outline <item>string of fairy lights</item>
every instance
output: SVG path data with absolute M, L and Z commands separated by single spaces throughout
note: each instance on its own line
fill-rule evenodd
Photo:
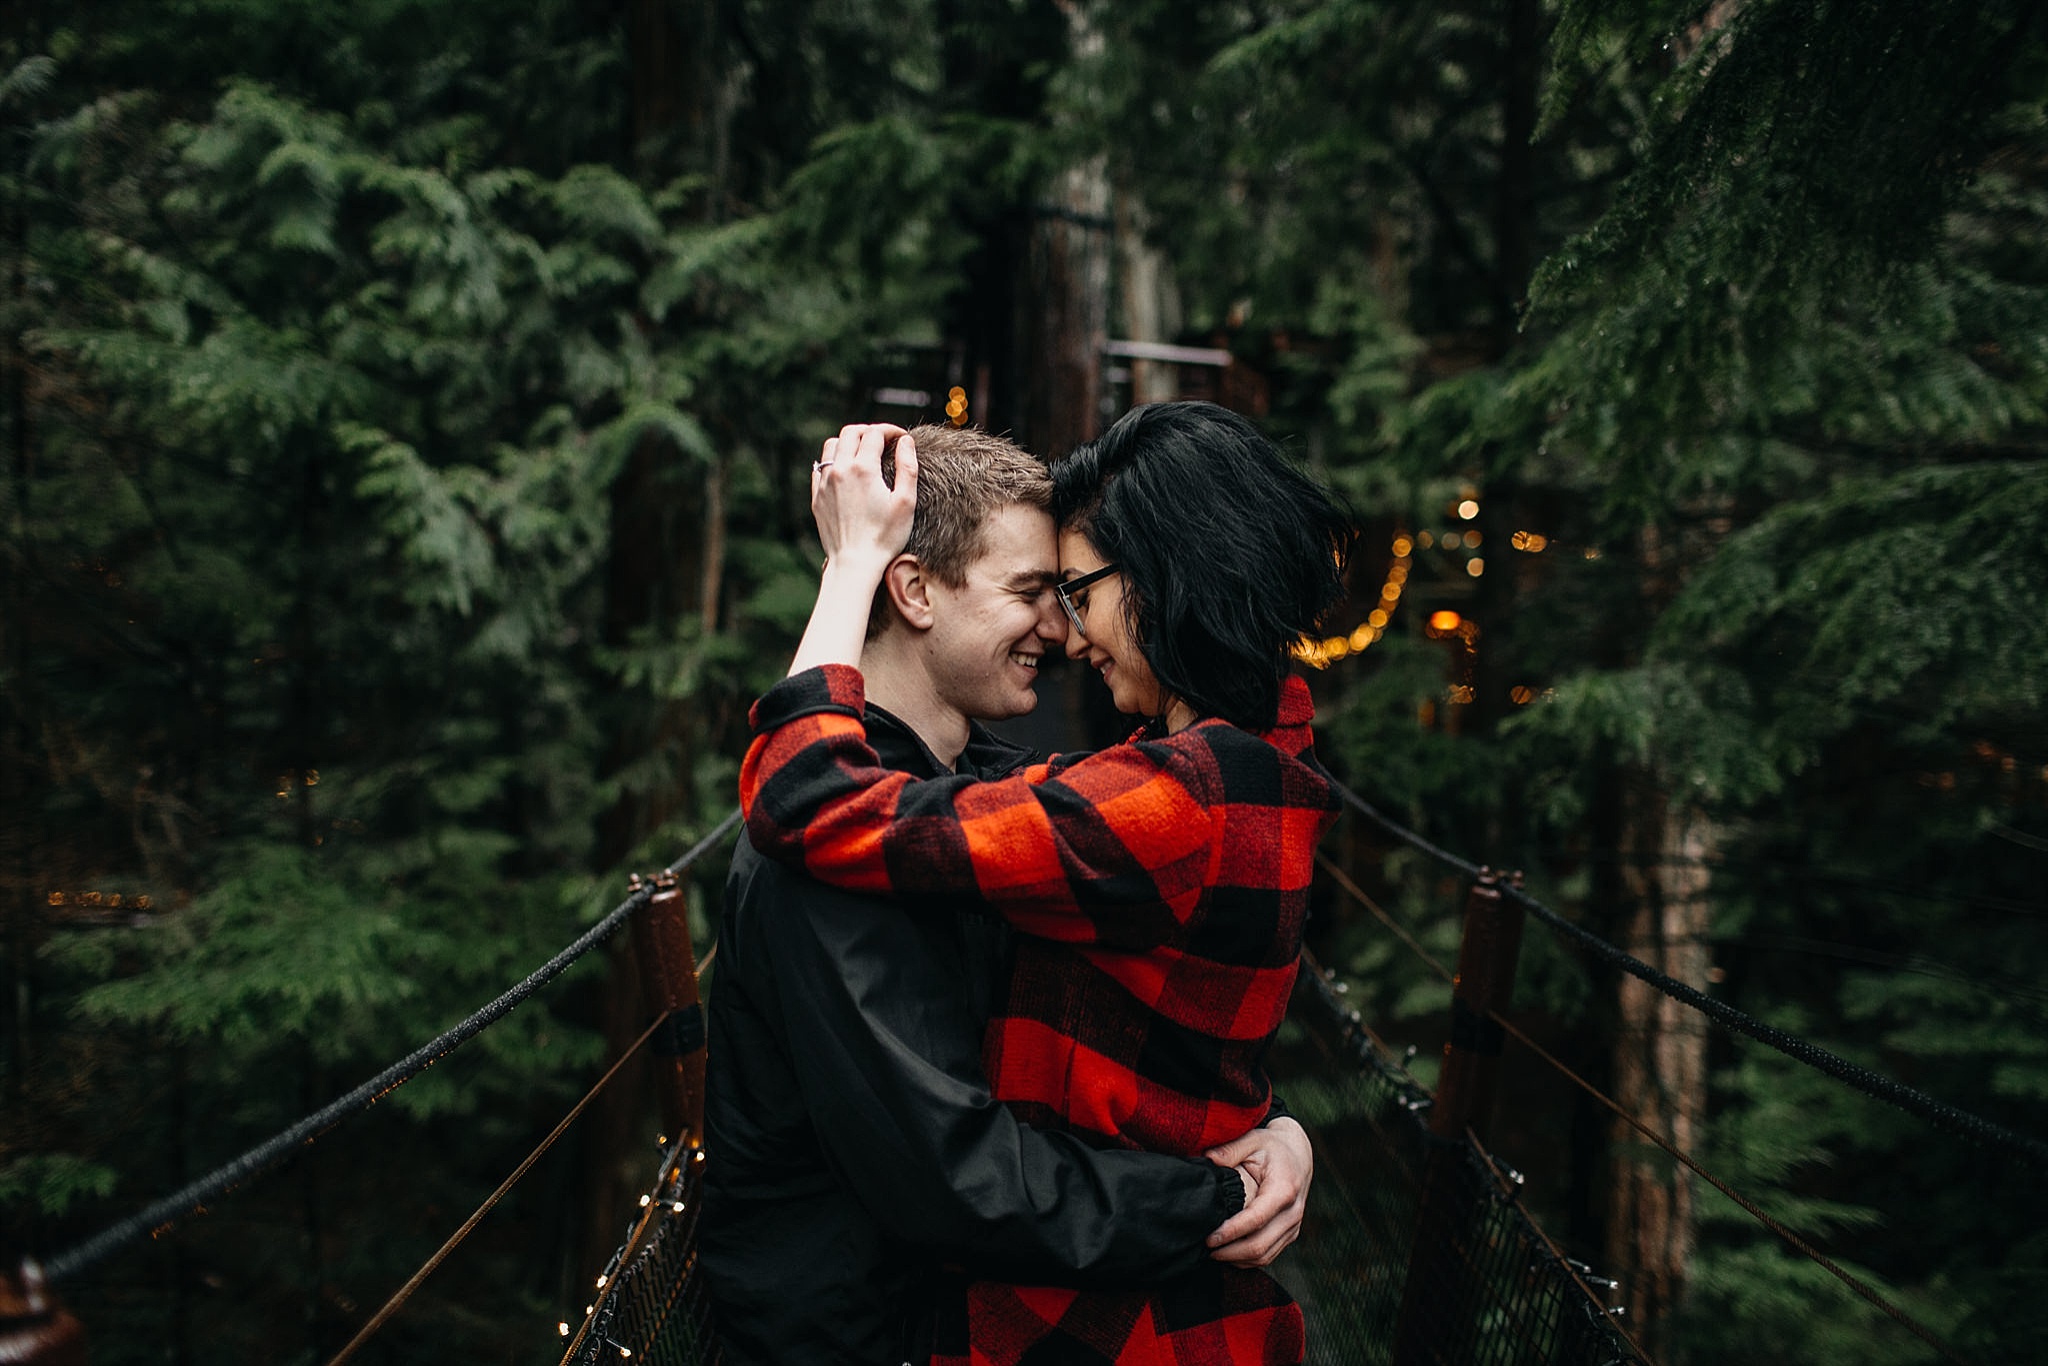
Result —
M 1390 544 L 1390 562 L 1377 599 L 1363 621 L 1350 632 L 1318 639 L 1304 639 L 1295 646 L 1294 658 L 1320 671 L 1345 658 L 1360 655 L 1386 636 L 1407 590 L 1417 550 L 1437 550 L 1464 553 L 1462 571 L 1468 579 L 1480 579 L 1486 571 L 1482 531 L 1473 525 L 1481 511 L 1476 489 L 1467 487 L 1447 510 L 1459 525 L 1440 532 L 1397 530 Z M 1443 608 L 1432 611 L 1422 624 L 1422 635 L 1432 640 L 1456 640 L 1460 647 L 1459 676 L 1446 687 L 1445 698 L 1454 705 L 1466 705 L 1476 700 L 1471 678 L 1481 628 L 1477 622 L 1455 609 Z M 1509 537 L 1509 547 L 1524 554 L 1541 554 L 1553 546 L 1551 538 L 1539 532 L 1518 529 Z M 1527 705 L 1549 692 L 1519 683 L 1509 690 L 1509 698 L 1516 706 Z M 1598 559 L 1601 552 L 1589 546 L 1582 551 L 1583 559 Z M 1434 719 L 1434 702 L 1425 703 L 1424 724 Z
M 1441 532 L 1397 530 L 1390 544 L 1391 558 L 1378 597 L 1362 622 L 1349 633 L 1300 641 L 1293 653 L 1298 660 L 1318 669 L 1363 652 L 1385 637 L 1407 589 L 1417 549 L 1468 552 L 1461 568 L 1468 578 L 1479 579 L 1487 565 L 1481 552 L 1483 534 L 1477 527 L 1465 526 Z M 1470 649 L 1479 635 L 1479 625 L 1452 609 L 1433 611 L 1425 624 L 1425 634 L 1433 639 L 1458 638 Z M 1460 523 L 1475 522 L 1481 509 L 1474 490 L 1467 489 L 1450 511 Z M 1539 553 L 1550 544 L 1547 538 L 1534 532 L 1516 531 L 1509 544 L 1526 553 Z

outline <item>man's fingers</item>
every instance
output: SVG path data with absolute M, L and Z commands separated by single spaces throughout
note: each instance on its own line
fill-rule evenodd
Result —
M 1246 1181 L 1248 1197 L 1244 1207 L 1208 1236 L 1207 1245 L 1213 1249 L 1220 1248 L 1261 1230 L 1283 1215 L 1293 1202 L 1293 1195 L 1281 1193 L 1260 1182 L 1240 1166 L 1237 1171 Z
M 1265 1145 L 1266 1139 L 1257 1128 L 1230 1142 L 1209 1150 L 1203 1155 L 1217 1166 L 1239 1166 Z
M 1231 1265 L 1250 1267 L 1265 1267 L 1271 1265 L 1292 1243 L 1298 1234 L 1298 1227 L 1282 1233 L 1270 1230 L 1229 1243 L 1211 1253 L 1212 1259 Z

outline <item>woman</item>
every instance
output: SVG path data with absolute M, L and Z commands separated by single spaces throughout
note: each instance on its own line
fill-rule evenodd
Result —
M 1288 465 L 1248 421 L 1210 404 L 1139 408 L 1053 468 L 1069 655 L 1098 669 L 1120 710 L 1149 719 L 1133 740 L 1089 756 L 1068 756 L 1004 781 L 918 780 L 882 769 L 864 740 L 859 656 L 867 603 L 906 535 L 915 496 L 915 451 L 899 448 L 896 488 L 882 480 L 880 428 L 828 447 L 814 482 L 814 507 L 829 557 L 818 602 L 789 678 L 761 698 L 741 783 L 752 839 L 760 851 L 850 889 L 977 897 L 1022 931 L 1008 1002 L 984 1049 L 994 1092 L 1032 1123 L 1068 1128 L 1096 1142 L 1192 1156 L 1243 1134 L 1266 1115 L 1271 1095 L 1258 1061 L 1283 1015 L 1293 980 L 1315 844 L 1336 814 L 1334 791 L 1313 756 L 1307 688 L 1289 673 L 1290 648 L 1338 597 L 1350 528 L 1325 493 Z M 1128 1293 L 976 1284 L 963 1298 L 972 1361 L 1014 1362 L 1035 1349 L 1057 1360 L 1294 1363 L 1303 1353 L 1300 1311 L 1263 1273 L 1214 1265 L 1161 1290 Z

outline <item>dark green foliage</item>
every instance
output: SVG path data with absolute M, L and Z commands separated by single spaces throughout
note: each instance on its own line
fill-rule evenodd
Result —
M 1937 1095 L 2031 1132 L 2048 1123 L 2041 876 L 2048 826 L 2042 601 L 2048 601 L 2048 28 L 2037 6 L 1860 0 L 1141 3 L 1060 7 L 966 2 L 489 5 L 481 0 L 178 0 L 0 10 L 0 426 L 7 542 L 0 586 L 0 891 L 10 989 L 0 1122 L 0 1229 L 47 1252 L 276 1129 L 485 1000 L 610 904 L 619 868 L 664 861 L 729 803 L 746 703 L 779 669 L 812 598 L 800 471 L 824 434 L 865 409 L 879 346 L 935 346 L 982 327 L 994 243 L 1018 240 L 1054 173 L 1101 156 L 1124 215 L 1171 263 L 1185 341 L 1227 344 L 1267 381 L 1271 427 L 1366 514 L 1347 632 L 1371 606 L 1396 532 L 1421 534 L 1388 637 L 1318 677 L 1327 755 L 1370 798 L 1460 850 L 1510 866 L 1601 933 L 1620 934 L 1670 808 L 1706 820 L 1717 993 Z M 311 1360 L 417 1264 L 590 1077 L 623 980 L 595 964 L 302 1162 L 80 1292 L 100 1359 Z M 2040 1184 L 1751 1048 L 1718 1041 L 1702 1159 L 1980 1360 L 2023 1358 L 2040 1336 Z M 541 1357 L 589 1253 L 578 1171 L 627 1161 L 599 1135 L 542 1167 L 491 1244 L 456 1261 L 392 1330 L 391 1354 Z M 1706 1195 L 1674 1359 L 1927 1361 L 1924 1347 Z M 1560 1083 L 1514 1081 L 1500 1143 L 1572 1250 L 1600 1260 L 1606 1122 Z M 1386 1030 L 1434 1051 L 1444 989 L 1381 929 L 1331 902 L 1316 934 Z M 1613 1049 L 1614 986 L 1532 929 L 1519 987 L 1532 1029 L 1599 1080 Z M 1434 954 L 1452 956 L 1457 886 L 1359 836 L 1353 864 Z M 1479 623 L 1470 642 L 1421 629 L 1438 608 Z
M 1391 636 L 1322 680 L 1328 751 L 1370 798 L 1468 854 L 1529 868 L 1535 888 L 1617 935 L 1668 805 L 1710 819 L 1714 955 L 1728 998 L 2003 1123 L 2038 1132 L 2043 1041 L 2040 864 L 2048 834 L 2048 736 L 2041 719 L 2048 525 L 2041 472 L 2048 449 L 2048 179 L 2048 38 L 2038 6 L 1805 3 L 1578 5 L 1463 4 L 1427 7 L 1305 1 L 1267 6 L 1118 6 L 1085 102 L 1181 275 L 1192 329 L 1223 335 L 1273 379 L 1274 418 L 1376 519 L 1353 585 L 1363 615 L 1392 531 L 1467 531 L 1448 505 L 1478 495 L 1485 575 L 1465 578 L 1467 551 L 1417 547 Z M 1736 1043 L 1718 1042 L 1705 1159 L 1941 1331 L 1993 1361 L 2027 1354 L 2039 1256 L 2005 1258 L 2043 1213 L 2031 1179 Z M 1711 1196 L 1673 1358 L 1928 1361 L 1929 1349 Z M 1606 1168 L 1584 1156 L 1599 1114 L 1578 1121 L 1579 1170 L 1555 1135 L 1577 1100 L 1539 1087 L 1513 1097 L 1544 1112 L 1505 1120 L 1502 1144 L 1548 1170 L 1554 1224 L 1597 1261 Z M 1520 989 L 1536 1029 L 1599 1081 L 1610 1046 L 1613 988 L 1531 932 Z M 1323 949 L 1347 965 L 1377 1016 L 1433 1050 L 1442 987 L 1383 931 L 1332 904 Z M 1392 851 L 1368 880 L 1433 951 L 1448 958 L 1456 890 Z M 1471 653 L 1418 630 L 1434 608 L 1457 609 L 1482 627 Z M 1518 529 L 1544 535 L 1541 553 L 1509 547 Z
M 929 338 L 968 238 L 952 201 L 979 184 L 1017 195 L 1034 166 L 1012 118 L 945 112 L 938 39 L 925 10 L 707 6 L 724 57 L 763 86 L 750 102 L 742 78 L 709 113 L 727 132 L 631 103 L 627 7 L 393 4 L 193 3 L 101 6 L 89 31 L 24 8 L 0 23 L 0 229 L 10 340 L 0 356 L 0 446 L 8 452 L 4 744 L 8 1034 L 0 1178 L 8 1251 L 53 1252 L 271 1133 L 462 1017 L 563 945 L 621 892 L 621 867 L 666 862 L 729 806 L 746 704 L 778 672 L 813 586 L 794 501 L 806 452 L 843 417 L 877 340 Z M 322 1360 L 504 1174 L 595 1072 L 621 981 L 593 958 L 564 985 L 208 1219 L 72 1288 L 101 1360 Z M 631 1133 L 581 1129 L 387 1334 L 388 1352 L 539 1356 L 619 1213 L 609 1168 L 641 1163 L 643 1097 L 612 1113 Z M 880 173 L 909 199 L 874 194 Z

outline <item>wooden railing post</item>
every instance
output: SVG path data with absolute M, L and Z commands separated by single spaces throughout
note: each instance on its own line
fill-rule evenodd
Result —
M 78 1320 L 56 1302 L 47 1286 L 39 1265 L 24 1261 L 15 1273 L 0 1273 L 0 1362 L 25 1366 L 84 1366 L 87 1360 L 83 1330 Z
M 1451 1026 L 1430 1118 L 1431 1147 L 1427 1158 L 1393 1352 L 1395 1366 L 1454 1366 L 1468 1355 L 1475 1329 L 1476 1287 L 1471 1281 L 1472 1241 L 1479 1212 L 1477 1182 L 1464 1142 L 1468 1131 L 1484 1139 L 1490 1121 L 1503 1032 L 1493 1017 L 1510 1003 L 1523 925 L 1521 907 L 1502 896 L 1498 877 L 1483 867 L 1468 893 L 1452 1002 Z
M 1439 1138 L 1462 1139 L 1469 1129 L 1483 1141 L 1489 1128 L 1503 1034 L 1493 1015 L 1505 1012 L 1510 1004 L 1524 921 L 1521 905 L 1502 896 L 1499 879 L 1484 867 L 1468 892 L 1451 1013 L 1451 1038 L 1447 1041 L 1430 1124 L 1431 1132 Z
M 645 996 L 652 1011 L 666 1019 L 650 1043 L 663 1119 L 669 1134 L 688 1132 L 692 1147 L 702 1146 L 706 1032 L 704 1012 L 700 1000 L 684 890 L 674 874 L 663 872 L 655 876 L 651 898 L 634 918 L 635 947 Z

